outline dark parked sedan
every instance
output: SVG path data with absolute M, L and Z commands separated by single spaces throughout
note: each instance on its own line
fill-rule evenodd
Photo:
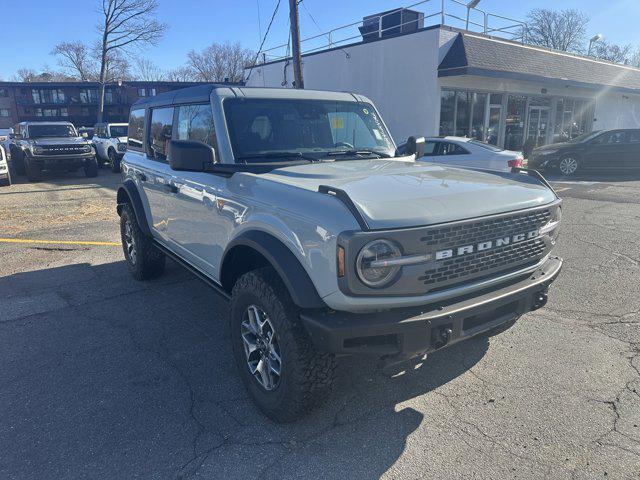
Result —
M 529 168 L 541 170 L 554 170 L 568 176 L 572 175 L 579 171 L 616 170 L 640 170 L 640 129 L 621 129 L 617 130 L 599 130 L 575 138 L 567 142 L 548 145 L 534 149 L 528 161 Z

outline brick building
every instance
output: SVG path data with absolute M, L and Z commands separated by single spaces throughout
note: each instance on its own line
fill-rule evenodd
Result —
M 92 126 L 96 123 L 99 100 L 99 84 L 95 82 L 0 82 L 0 129 L 9 128 L 22 121 L 70 121 L 77 126 Z M 198 82 L 138 81 L 126 81 L 119 84 L 115 83 L 106 85 L 104 121 L 121 122 L 128 121 L 129 106 L 140 98 L 151 96 L 168 91 L 198 85 Z

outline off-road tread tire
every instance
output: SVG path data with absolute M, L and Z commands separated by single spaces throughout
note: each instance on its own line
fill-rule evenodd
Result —
M 130 203 L 125 203 L 121 215 L 120 222 L 121 238 L 124 254 L 128 269 L 135 279 L 141 281 L 156 278 L 163 274 L 165 267 L 166 259 L 165 254 L 155 247 L 151 238 L 145 235 L 140 228 L 133 208 Z M 132 224 L 132 234 L 134 238 L 137 251 L 137 264 L 132 264 L 126 251 L 124 237 L 124 224 L 129 219 Z
M 120 165 L 121 161 L 122 160 L 117 158 L 117 154 L 115 152 L 111 147 L 108 151 L 108 156 L 109 158 L 108 163 L 113 173 L 120 173 L 121 169 Z
M 99 166 L 96 158 L 95 157 L 86 161 L 84 167 L 83 167 L 85 175 L 88 178 L 93 178 L 98 176 L 98 174 Z
M 8 174 L 7 178 L 0 179 L 0 187 L 6 187 L 11 186 L 12 182 L 11 181 L 11 175 L 9 171 Z
M 25 161 L 24 164 L 25 173 L 27 178 L 30 182 L 36 182 L 42 179 L 42 168 L 36 165 L 32 165 L 29 161 Z
M 234 355 L 240 376 L 254 401 L 263 413 L 276 422 L 283 423 L 294 421 L 324 402 L 329 395 L 333 385 L 336 363 L 334 355 L 317 352 L 299 318 L 300 310 L 293 302 L 286 287 L 274 269 L 268 266 L 248 272 L 240 277 L 233 288 L 229 307 L 230 325 Z M 276 389 L 270 392 L 263 389 L 249 372 L 240 334 L 240 326 L 243 314 L 247 306 L 253 303 L 259 305 L 269 316 L 277 332 L 281 354 L 283 359 L 280 383 Z
M 16 148 L 12 148 L 14 149 L 10 149 L 11 157 L 11 163 L 17 175 L 26 175 L 24 161 L 24 157 L 21 151 Z

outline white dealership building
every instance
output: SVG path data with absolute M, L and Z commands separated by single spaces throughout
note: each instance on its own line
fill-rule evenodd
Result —
M 305 88 L 357 92 L 372 99 L 382 114 L 397 143 L 412 135 L 455 135 L 472 137 L 514 150 L 565 140 L 596 129 L 640 127 L 640 69 L 565 52 L 551 50 L 500 37 L 439 24 L 425 27 L 423 22 L 429 16 L 405 9 L 366 17 L 359 27 L 361 34 L 349 42 L 330 42 L 330 46 L 308 50 L 301 58 Z M 291 59 L 285 55 L 281 58 L 263 62 L 246 71 L 247 85 L 292 88 L 293 73 Z M 402 12 L 418 13 L 419 19 L 407 22 Z M 501 35 L 507 30 L 488 30 Z M 488 32 L 486 14 L 483 29 Z M 448 18 L 441 11 L 437 18 Z

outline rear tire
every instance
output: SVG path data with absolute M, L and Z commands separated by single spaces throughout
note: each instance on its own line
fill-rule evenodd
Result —
M 108 154 L 109 160 L 109 164 L 112 172 L 115 173 L 120 173 L 121 168 L 120 167 L 120 160 L 113 149 L 109 149 Z
M 331 390 L 336 364 L 334 355 L 317 352 L 299 319 L 299 311 L 277 273 L 270 266 L 245 273 L 234 285 L 229 310 L 233 352 L 240 376 L 254 402 L 265 415 L 277 422 L 290 422 L 299 418 L 324 401 Z M 253 318 L 261 318 L 263 323 L 260 330 L 268 332 L 260 336 L 246 327 L 251 323 L 251 311 L 258 312 Z M 249 352 L 251 341 L 247 337 L 257 339 L 253 345 L 260 345 Z M 275 378 L 271 382 L 265 379 L 263 369 Z M 275 374 L 276 364 L 279 374 Z M 277 344 L 277 357 L 274 353 Z M 261 371 L 259 362 L 263 362 Z
M 133 208 L 130 203 L 126 203 L 123 207 L 120 220 L 121 238 L 125 258 L 129 271 L 136 280 L 146 280 L 159 277 L 164 271 L 166 258 L 164 254 L 153 245 L 152 239 L 144 234 L 140 228 Z
M 85 161 L 84 167 L 84 171 L 87 178 L 91 178 L 99 176 L 98 175 L 98 164 L 97 159 L 94 157 L 90 159 Z
M 24 163 L 25 174 L 26 174 L 28 180 L 32 182 L 36 182 L 40 180 L 42 176 L 42 171 L 40 166 L 34 165 L 27 159 Z

